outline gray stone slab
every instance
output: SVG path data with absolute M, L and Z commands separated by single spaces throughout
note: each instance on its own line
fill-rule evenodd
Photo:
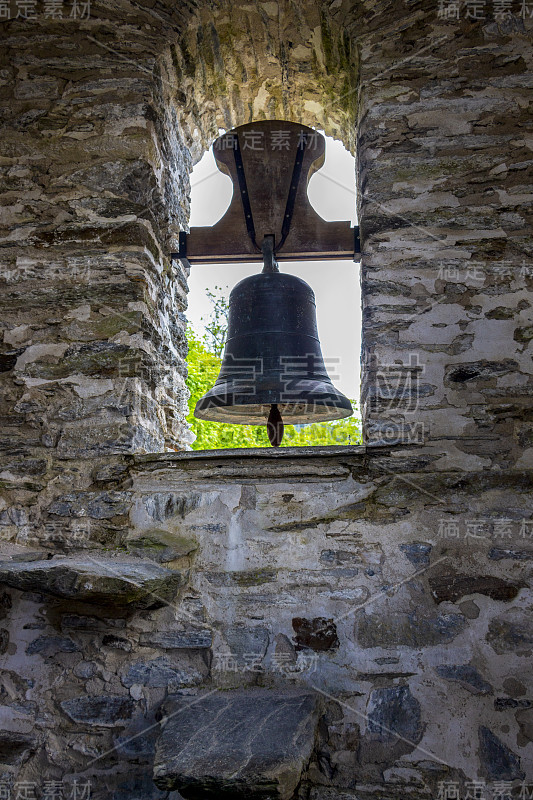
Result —
M 533 560 L 533 550 L 529 549 L 493 547 L 489 552 L 488 557 L 492 560 L 501 560 L 505 559 L 522 561 Z
M 58 636 L 41 636 L 33 640 L 27 647 L 25 652 L 29 655 L 40 654 L 44 656 L 50 656 L 55 655 L 60 652 L 75 652 L 80 649 L 70 638 Z
M 491 730 L 484 726 L 480 726 L 478 731 L 480 748 L 479 751 L 481 766 L 483 774 L 490 780 L 496 781 L 501 780 L 511 781 L 517 779 L 525 779 L 525 774 L 521 767 L 521 763 L 520 758 L 503 743 Z
M 493 617 L 489 623 L 486 639 L 497 654 L 513 653 L 512 652 L 528 654 L 533 646 L 533 623 L 528 612 L 520 608 L 512 608 L 498 616 Z
M 167 688 L 170 692 L 201 683 L 206 675 L 196 669 L 189 664 L 182 666 L 172 663 L 167 657 L 162 657 L 147 661 L 141 660 L 130 664 L 121 678 L 122 684 L 128 688 L 134 685 L 147 686 L 153 688 Z
M 359 645 L 364 648 L 381 647 L 387 648 L 401 646 L 416 648 L 445 644 L 451 641 L 463 631 L 466 625 L 466 620 L 463 615 L 455 613 L 445 613 L 435 614 L 422 607 L 415 609 L 409 613 L 397 612 L 393 615 L 385 615 L 377 613 L 367 613 L 364 609 L 355 615 L 355 629 L 356 639 Z
M 181 631 L 157 631 L 145 633 L 140 635 L 140 645 L 170 650 L 175 649 L 206 649 L 212 647 L 212 632 L 208 629 L 194 629 L 190 629 Z
M 7 730 L 0 730 L 0 762 L 5 765 L 19 766 L 26 761 L 37 749 L 38 741 L 35 736 L 18 732 Z
M 186 800 L 230 797 L 236 800 L 290 800 L 314 749 L 319 710 L 319 697 L 312 692 L 298 689 L 273 690 L 254 688 L 243 690 L 213 692 L 200 698 L 170 697 L 165 707 L 167 720 L 157 743 L 154 771 L 155 784 L 162 789 L 179 791 Z
M 60 702 L 61 708 L 73 721 L 91 726 L 112 727 L 123 725 L 129 721 L 135 709 L 135 703 L 129 696 L 109 695 L 101 695 L 97 696 L 81 696 Z
M 144 608 L 158 608 L 173 600 L 178 590 L 186 581 L 186 573 L 178 570 L 171 570 L 149 561 L 132 558 L 113 558 L 96 553 L 72 557 L 58 557 L 31 562 L 15 560 L 0 562 L 0 583 L 24 591 L 40 592 L 63 598 L 104 605 L 109 604 L 114 606 Z
M 467 664 L 465 665 L 439 665 L 435 667 L 437 674 L 447 680 L 459 682 L 467 691 L 473 694 L 491 694 L 493 691 L 492 687 L 480 674 L 476 668 Z

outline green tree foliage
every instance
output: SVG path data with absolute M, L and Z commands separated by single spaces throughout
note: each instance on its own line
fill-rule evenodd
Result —
M 194 409 L 197 402 L 214 384 L 219 374 L 227 329 L 227 299 L 220 295 L 220 287 L 214 287 L 219 294 L 207 292 L 213 305 L 213 311 L 206 325 L 206 333 L 202 338 L 189 326 L 187 330 L 187 337 L 189 345 L 187 386 L 190 392 L 188 422 L 197 438 L 191 447 L 195 450 L 270 447 L 266 426 L 250 426 L 201 421 L 194 417 Z M 297 427 L 286 425 L 282 447 L 299 446 L 361 444 L 360 421 L 355 415 L 344 420 L 311 424 Z
M 215 286 L 213 291 L 208 290 L 206 293 L 212 305 L 212 312 L 207 320 L 202 319 L 206 330 L 205 339 L 206 349 L 222 359 L 225 346 L 227 332 L 229 308 L 227 295 L 221 287 Z
M 219 373 L 222 359 L 208 350 L 204 341 L 189 327 L 186 331 L 189 345 L 187 386 L 190 392 L 188 421 L 192 430 L 197 437 L 192 446 L 194 450 L 242 448 L 270 446 L 265 426 L 248 426 L 202 421 L 195 418 L 193 413 L 197 401 L 214 385 Z

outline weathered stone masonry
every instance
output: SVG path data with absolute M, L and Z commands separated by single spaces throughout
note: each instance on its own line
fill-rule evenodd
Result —
M 530 775 L 531 715 L 529 659 L 533 635 L 527 590 L 533 549 L 516 522 L 531 513 L 531 486 L 522 472 L 433 471 L 421 448 L 396 449 L 374 447 L 298 452 L 201 453 L 85 459 L 75 490 L 64 460 L 48 474 L 48 490 L 34 494 L 39 522 L 16 526 L 15 506 L 3 514 L 4 532 L 26 536 L 27 548 L 0 570 L 4 583 L 2 633 L 4 664 L 2 696 L 10 776 L 90 779 L 96 795 L 164 796 L 150 780 L 155 744 L 168 695 L 184 694 L 190 702 L 212 689 L 251 687 L 312 689 L 317 695 L 323 717 L 315 752 L 302 778 L 299 797 L 327 798 L 371 796 L 377 791 L 434 797 L 439 781 L 514 780 L 517 785 Z M 73 555 L 70 543 L 81 522 L 88 537 Z M 464 542 L 470 520 L 481 520 L 484 526 Z M 443 535 L 442 521 L 456 523 L 461 535 Z M 509 530 L 497 526 L 500 519 L 514 520 Z
M 306 721 L 318 719 L 317 737 L 291 749 L 290 770 L 278 754 L 275 795 L 324 800 L 406 796 L 436 798 L 439 782 L 474 780 L 533 783 L 531 701 L 531 415 L 531 18 L 517 7 L 500 17 L 440 19 L 436 2 L 332 3 L 93 4 L 89 20 L 19 20 L 1 22 L 0 238 L 2 273 L 0 528 L 2 535 L 0 648 L 2 652 L 0 760 L 5 781 L 91 780 L 95 797 L 164 798 L 184 762 L 168 749 L 177 727 L 176 704 L 243 690 L 308 709 Z M 167 452 L 187 447 L 184 332 L 188 275 L 168 258 L 187 219 L 190 170 L 219 129 L 263 118 L 288 119 L 322 127 L 356 151 L 362 248 L 364 416 L 369 447 L 281 453 L 201 454 Z M 417 372 L 412 410 L 382 391 L 379 375 L 391 369 Z M 423 424 L 423 443 L 390 447 L 379 442 L 413 424 Z

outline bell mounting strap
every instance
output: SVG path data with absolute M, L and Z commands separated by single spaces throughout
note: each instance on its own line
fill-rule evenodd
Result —
M 307 144 L 307 134 L 303 132 L 300 137 L 294 164 L 290 187 L 282 227 L 282 237 L 276 249 L 281 249 L 289 233 L 293 215 L 296 196 L 298 185 L 300 180 L 304 155 Z
M 297 149 L 281 231 L 281 239 L 277 246 L 274 243 L 274 252 L 282 248 L 290 231 L 298 186 L 301 177 L 302 167 L 307 141 L 307 136 L 306 132 L 301 132 Z M 263 249 L 257 245 L 255 228 L 242 157 L 238 136 L 236 136 L 234 146 L 234 157 L 247 232 L 254 246 L 259 252 Z
M 300 136 L 292 170 L 291 182 L 281 229 L 281 239 L 276 248 L 274 244 L 274 253 L 283 246 L 291 228 L 292 216 L 294 212 L 294 204 L 302 171 L 302 166 L 307 145 L 307 134 L 302 132 Z M 246 229 L 254 247 L 258 250 L 262 249 L 257 243 L 255 237 L 255 228 L 246 179 L 238 135 L 236 136 L 233 152 L 235 159 L 235 165 L 237 169 L 237 176 L 246 226 Z
M 249 195 L 247 187 L 246 179 L 238 135 L 234 138 L 234 157 L 243 209 L 246 227 L 248 235 L 254 247 L 260 252 L 261 248 L 257 245 L 255 229 Z

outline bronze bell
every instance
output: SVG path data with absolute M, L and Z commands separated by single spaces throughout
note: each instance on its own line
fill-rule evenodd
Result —
M 267 425 L 270 443 L 279 447 L 283 433 L 283 416 L 292 424 L 319 422 L 345 418 L 353 413 L 350 401 L 332 385 L 324 363 L 317 331 L 315 296 L 310 286 L 304 281 L 292 275 L 280 273 L 271 253 L 265 256 L 265 268 L 263 272 L 240 281 L 230 293 L 227 339 L 220 373 L 214 386 L 196 404 L 194 415 L 201 420 L 250 425 Z

